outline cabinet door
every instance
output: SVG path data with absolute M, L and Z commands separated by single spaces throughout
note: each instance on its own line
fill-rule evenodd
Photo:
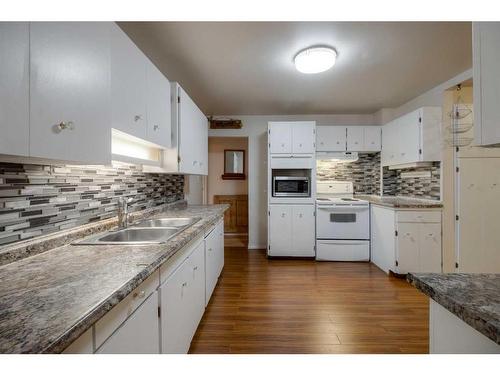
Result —
M 351 127 L 347 127 L 347 150 L 350 151 L 364 151 L 364 128 L 360 126 L 349 126 Z
M 219 276 L 218 269 L 219 256 L 218 255 L 218 249 L 220 241 L 217 228 L 214 228 L 210 233 L 205 239 L 205 270 L 206 284 L 205 301 L 206 305 L 207 305 L 214 290 Z
M 392 121 L 382 127 L 382 139 L 381 162 L 382 166 L 396 165 L 396 155 L 398 142 L 397 141 L 397 121 Z
M 191 338 L 190 333 L 192 326 L 189 320 L 189 305 L 188 282 L 190 275 L 190 270 L 186 259 L 178 268 L 160 287 L 161 299 L 161 327 L 162 353 L 172 353 L 182 354 L 188 352 Z
M 346 151 L 346 147 L 347 135 L 346 137 L 347 128 L 340 126 L 316 126 L 316 146 L 317 151 Z
M 147 87 L 146 68 L 147 58 L 119 27 L 119 26 L 113 23 L 111 34 L 111 82 L 112 104 L 112 127 L 119 130 L 142 139 L 146 139 L 147 128 L 147 109 L 146 102 L 148 97 L 147 92 Z
M 0 74 L 0 124 L 1 128 L 0 145 L 0 154 L 5 154 L 23 156 L 29 156 L 29 22 L 0 22 L 0 61 L 1 65 Z
M 152 62 L 147 61 L 147 91 L 148 95 L 147 100 L 147 140 L 163 147 L 171 147 L 171 101 L 170 84 L 167 79 L 156 67 Z
M 420 111 L 417 110 L 401 117 L 398 120 L 398 126 L 396 142 L 398 142 L 399 146 L 396 155 L 397 164 L 402 164 L 420 161 L 420 118 Z
M 200 241 L 188 259 L 189 275 L 188 282 L 189 304 L 189 315 L 184 319 L 189 319 L 190 325 L 190 342 L 194 334 L 203 315 L 205 307 L 205 292 L 206 294 L 205 285 L 206 281 L 205 268 L 205 251 L 204 242 Z
M 378 126 L 368 126 L 364 128 L 364 144 L 363 151 L 372 151 L 376 152 L 381 150 L 381 128 Z
M 293 219 L 292 217 L 292 253 L 289 255 L 296 256 L 314 256 L 315 254 L 314 248 L 315 244 L 315 217 L 314 215 L 315 209 L 314 205 L 294 205 L 292 208 Z
M 110 106 L 110 23 L 96 22 L 35 22 L 30 25 L 30 156 L 94 164 L 105 164 L 110 162 L 111 156 Z
M 397 257 L 398 266 L 397 267 L 397 273 L 404 274 L 410 272 L 418 272 L 419 268 L 419 224 L 409 223 L 398 223 Z
M 500 101 L 500 78 L 498 61 L 500 60 L 500 22 L 473 22 L 473 53 L 474 105 L 474 129 L 475 141 L 477 145 L 490 145 L 500 143 L 500 116 L 498 110 L 498 104 Z
M 310 122 L 301 122 L 299 123 L 294 123 L 292 126 L 292 153 L 297 154 L 313 154 L 315 151 L 315 124 Z
M 292 153 L 292 124 L 288 123 L 270 123 L 269 128 L 269 132 L 270 154 L 288 154 Z
M 269 217 L 269 243 L 270 247 L 269 251 L 269 255 L 274 256 L 288 256 L 293 255 L 292 240 L 292 207 L 289 205 L 270 205 L 269 208 L 270 212 Z
M 419 224 L 419 267 L 418 272 L 423 272 L 440 273 L 442 268 L 441 265 L 442 254 L 441 243 L 441 223 L 427 223 L 425 224 Z
M 218 275 L 220 276 L 224 266 L 225 257 L 224 240 L 224 224 L 223 220 L 221 221 L 220 221 L 216 228 L 217 232 L 218 240 L 217 248 L 218 258 Z
M 159 344 L 160 340 L 159 335 L 158 302 L 158 293 L 156 290 L 113 334 L 98 350 L 97 353 L 102 354 L 159 354 Z
M 180 172 L 191 174 L 202 174 L 201 172 L 206 166 L 206 160 L 208 153 L 208 144 L 207 121 L 203 114 L 199 109 L 194 102 L 180 86 L 178 86 L 178 117 L 177 117 L 179 133 Z M 204 163 L 202 166 L 200 163 Z

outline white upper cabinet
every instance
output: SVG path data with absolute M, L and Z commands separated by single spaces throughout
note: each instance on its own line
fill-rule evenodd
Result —
M 163 160 L 163 169 L 169 172 L 202 175 L 208 175 L 208 122 L 207 118 L 185 91 L 178 83 L 174 82 L 171 85 L 172 120 L 171 133 L 171 146 L 165 150 Z
M 383 126 L 382 129 L 382 145 L 381 162 L 383 166 L 398 165 L 412 163 L 437 161 L 441 160 L 441 107 L 423 107 L 417 110 L 400 117 Z
M 270 153 L 273 154 L 314 154 L 315 152 L 316 126 L 314 121 L 304 121 L 302 122 L 269 122 L 268 127 L 268 137 Z
M 381 126 L 365 126 L 364 129 L 364 151 L 371 151 L 375 152 L 377 151 L 381 151 Z
M 0 143 L 0 154 L 5 154 L 23 156 L 29 156 L 29 23 L 4 22 L 0 24 L 0 61 L 1 65 L 0 72 L 0 126 L 1 130 Z
M 317 151 L 346 151 L 347 137 L 347 128 L 342 126 L 317 126 L 316 130 L 317 134 L 316 135 Z
M 171 90 L 169 81 L 156 67 L 149 59 L 146 63 L 147 83 L 147 124 L 146 139 L 151 142 L 164 147 L 170 147 L 171 143 Z
M 316 142 L 315 123 L 313 122 L 300 122 L 292 124 L 292 154 L 311 154 L 315 153 L 315 140 Z
M 119 130 L 142 139 L 146 139 L 147 129 L 147 77 L 146 70 L 148 61 L 146 57 L 121 29 L 113 23 L 111 33 L 111 83 L 112 105 L 112 127 Z
M 358 126 L 350 126 L 348 127 L 347 128 L 347 150 L 350 151 L 364 151 L 364 127 Z
M 372 152 L 376 152 L 381 150 L 381 128 L 377 126 L 317 126 L 317 151 L 349 151 Z
M 269 137 L 270 150 L 271 154 L 292 154 L 292 134 L 291 127 L 283 124 L 277 124 L 270 127 L 268 131 Z
M 35 22 L 30 25 L 30 156 L 93 164 L 109 163 L 111 158 L 110 101 L 110 23 L 94 22 Z
M 473 37 L 473 62 L 474 118 L 475 144 L 484 146 L 500 144 L 500 114 L 498 107 L 500 100 L 500 22 L 474 22 L 472 27 Z

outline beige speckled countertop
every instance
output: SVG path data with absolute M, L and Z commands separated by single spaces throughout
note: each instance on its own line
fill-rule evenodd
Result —
M 429 209 L 442 208 L 442 203 L 439 201 L 435 201 L 427 199 L 411 198 L 396 196 L 383 196 L 383 197 L 375 195 L 354 195 L 355 198 L 368 201 L 372 204 L 377 205 L 394 208 L 407 209 Z
M 227 205 L 200 206 L 176 207 L 163 212 L 158 212 L 149 217 L 201 217 L 201 219 L 163 244 L 147 245 L 122 245 L 74 246 L 68 244 L 44 251 L 4 265 L 0 267 L 0 353 L 56 353 L 62 351 L 138 286 L 172 256 L 190 241 L 203 233 L 222 218 Z

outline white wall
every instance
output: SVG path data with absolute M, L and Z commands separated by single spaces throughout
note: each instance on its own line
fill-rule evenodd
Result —
M 472 78 L 472 68 L 466 71 L 437 86 L 400 106 L 395 108 L 383 108 L 375 113 L 374 114 L 375 123 L 379 125 L 383 125 L 392 120 L 405 114 L 424 106 L 443 106 L 443 93 L 451 87 L 468 80 Z
M 267 125 L 268 121 L 299 121 L 312 120 L 317 121 L 317 125 L 374 125 L 374 115 L 368 114 L 366 115 L 321 115 L 259 116 L 223 116 L 241 119 L 243 124 L 242 129 L 220 130 L 209 130 L 209 136 L 240 137 L 244 136 L 248 137 L 248 184 L 249 206 L 249 248 L 258 249 L 264 249 L 267 245 L 267 154 L 268 150 L 267 143 Z

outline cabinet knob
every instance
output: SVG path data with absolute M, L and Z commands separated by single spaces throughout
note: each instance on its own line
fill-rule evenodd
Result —
M 195 272 L 198 268 L 198 266 L 195 266 L 193 269 Z
M 186 287 L 187 286 L 187 282 L 184 282 L 182 285 L 182 287 Z
M 353 143 L 358 144 L 357 140 L 356 142 Z
M 60 132 L 64 130 L 74 130 L 74 124 L 72 121 L 64 122 L 65 121 L 61 122 L 55 126 L 56 130 L 56 132 Z
M 154 125 L 153 127 L 154 131 L 160 130 L 159 129 L 159 125 Z
M 146 293 L 144 292 L 146 291 L 139 291 L 141 292 L 136 293 L 138 292 L 134 293 L 133 297 L 136 298 L 144 298 Z
M 303 214 L 299 214 L 299 218 L 302 218 L 303 216 Z
M 286 145 L 283 143 L 282 142 L 281 147 L 284 147 Z
M 141 120 L 142 120 L 142 115 L 135 115 L 134 117 L 134 121 L 137 122 Z
M 193 166 L 197 164 L 197 163 L 196 159 L 194 162 L 193 160 Z
M 299 147 L 302 147 L 302 143 L 299 143 Z
M 282 213 L 281 216 L 283 219 L 285 217 L 285 213 Z
M 211 252 L 212 250 L 212 248 L 209 248 L 208 251 Z

